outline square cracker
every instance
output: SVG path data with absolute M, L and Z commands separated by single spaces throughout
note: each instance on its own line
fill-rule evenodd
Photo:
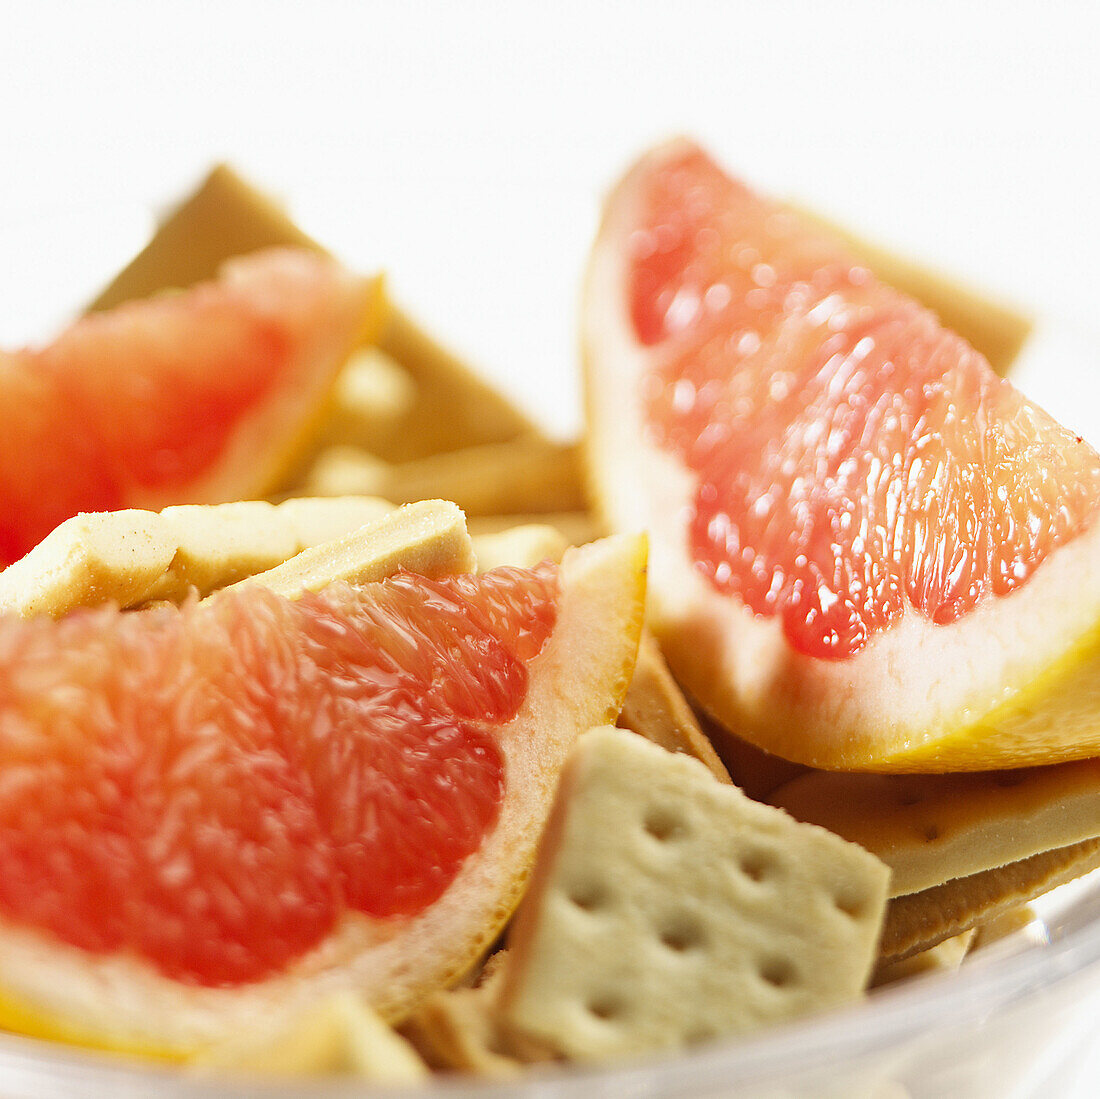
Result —
M 888 869 L 870 854 L 817 827 L 804 825 L 718 782 L 700 761 L 667 752 L 630 732 L 607 727 L 586 732 L 568 764 L 527 895 L 514 924 L 501 1012 L 507 1025 L 571 1058 L 590 1060 L 676 1047 L 717 1034 L 743 1032 L 853 998 L 864 988 L 874 960 L 888 884 Z

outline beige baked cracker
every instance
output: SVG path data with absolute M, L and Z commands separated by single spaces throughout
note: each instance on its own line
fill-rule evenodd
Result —
M 975 930 L 973 949 L 985 949 L 1001 940 L 1017 934 L 1032 925 L 1037 919 L 1037 913 L 1029 903 L 1012 908 L 991 920 L 981 923 Z
M 366 435 L 353 439 L 359 445 L 369 445 L 388 462 L 404 462 L 433 453 L 486 443 L 498 442 L 537 432 L 534 423 L 512 403 L 441 346 L 398 307 L 390 304 L 380 325 L 364 336 L 397 364 L 411 384 L 412 396 L 400 413 L 385 420 L 383 432 L 372 433 L 369 415 Z M 183 288 L 214 277 L 225 259 L 264 248 L 289 245 L 323 251 L 320 245 L 296 226 L 280 206 L 246 182 L 227 165 L 217 165 L 195 191 L 161 221 L 153 238 L 89 307 L 96 311 L 171 288 Z M 346 441 L 348 403 L 342 398 L 339 382 L 333 407 L 337 439 Z M 387 394 L 386 410 L 394 408 Z
M 545 559 L 559 563 L 569 545 L 563 536 L 555 527 L 542 524 L 527 524 L 494 533 L 471 535 L 479 573 L 499 567 L 533 568 Z
M 297 545 L 297 552 L 343 536 L 366 524 L 374 522 L 395 509 L 396 505 L 379 497 L 361 496 L 342 496 L 319 498 L 296 497 L 285 500 L 277 505 L 278 513 L 292 533 Z
M 531 513 L 577 511 L 586 504 L 577 446 L 552 442 L 536 436 L 527 436 L 507 442 L 481 445 L 429 456 L 399 465 L 389 464 L 364 451 L 346 447 L 333 447 L 321 452 L 302 480 L 301 494 L 312 496 L 355 494 L 376 495 L 400 503 L 435 497 L 453 500 L 470 516 L 492 516 L 522 511 Z
M 394 510 L 395 505 L 374 497 L 342 497 L 315 499 L 292 499 L 276 505 L 263 501 L 249 501 L 212 505 L 185 505 L 166 508 L 160 513 L 175 533 L 178 548 L 169 570 L 149 594 L 150 599 L 180 600 L 193 588 L 202 595 L 272 568 L 308 548 L 342 536 Z
M 475 986 L 440 990 L 428 997 L 413 1015 L 401 1025 L 400 1031 L 433 1069 L 474 1073 L 488 1077 L 511 1077 L 519 1073 L 524 1064 L 497 1017 L 497 1003 L 507 960 L 507 951 L 499 951 L 489 958 Z
M 293 598 L 307 591 L 318 591 L 333 582 L 366 583 L 383 579 L 402 568 L 432 578 L 476 571 L 476 559 L 461 510 L 448 501 L 430 500 L 400 507 L 368 525 L 335 540 L 312 547 L 268 571 L 243 580 L 239 584 L 260 584 L 281 595 Z
M 748 1031 L 851 999 L 862 991 L 874 960 L 887 889 L 888 869 L 870 854 L 816 827 L 799 824 L 780 811 L 751 801 L 734 787 L 719 783 L 700 761 L 667 751 L 630 732 L 605 726 L 585 733 L 567 765 L 526 897 L 510 931 L 510 958 L 499 1008 L 505 1024 L 573 1059 L 594 1060 L 680 1047 L 708 1037 Z
M 547 524 L 556 528 L 565 539 L 567 545 L 576 546 L 585 544 L 600 537 L 603 532 L 592 514 L 586 510 L 569 511 L 567 512 L 517 513 L 483 516 L 468 516 L 468 524 L 472 536 L 497 532 L 533 523 Z
M 954 972 L 959 968 L 975 942 L 976 930 L 970 929 L 899 961 L 882 963 L 876 967 L 871 980 L 871 986 L 876 987 L 922 976 Z
M 767 802 L 771 793 L 796 776 L 810 770 L 805 765 L 792 762 L 767 752 L 731 732 L 698 707 L 696 715 L 702 730 L 715 749 L 733 782 L 754 800 Z
M 654 638 L 646 631 L 642 635 L 633 677 L 616 724 L 642 736 L 670 752 L 679 752 L 700 759 L 720 782 L 731 783 L 732 779 L 709 741 L 672 675 Z
M 261 500 L 212 505 L 188 505 L 166 508 L 160 514 L 175 533 L 178 549 L 169 569 L 152 590 L 147 598 L 179 601 L 194 588 L 201 596 L 246 578 L 271 569 L 311 547 L 335 540 L 394 511 L 395 505 L 375 497 L 344 497 L 327 499 L 292 499 L 276 505 Z
M 418 397 L 417 387 L 406 369 L 377 347 L 359 349 L 348 361 L 338 379 L 333 394 L 332 406 L 324 432 L 325 443 L 350 445 L 380 454 L 393 452 L 397 435 L 405 429 Z
M 339 1074 L 387 1085 L 422 1083 L 429 1075 L 429 1069 L 410 1044 L 390 1028 L 361 997 L 351 992 L 334 993 L 273 1026 L 240 1034 L 197 1055 L 190 1064 L 197 1072 L 235 1073 L 294 1078 Z
M 507 441 L 525 436 L 541 437 L 541 433 L 531 419 L 503 395 L 481 378 L 457 356 L 442 346 L 399 307 L 392 305 L 387 324 L 377 340 L 379 348 L 403 367 L 417 386 L 417 401 L 409 412 L 403 426 L 382 456 L 393 462 L 406 462 L 432 454 Z
M 1066 847 L 1041 853 L 1011 864 L 953 880 L 924 891 L 895 898 L 889 903 L 880 946 L 880 956 L 885 962 L 903 959 L 971 928 L 997 919 L 1038 896 L 1100 867 L 1100 839 L 1091 839 Z
M 148 594 L 148 599 L 181 600 L 193 589 L 204 594 L 275 566 L 299 552 L 297 538 L 274 505 L 263 501 L 243 501 L 213 506 L 184 505 L 165 508 L 160 514 L 176 540 L 177 550 L 169 568 Z
M 157 513 L 133 509 L 113 512 L 80 514 L 62 523 L 25 556 L 0 573 L 0 612 L 29 617 L 38 615 L 61 616 L 77 608 L 112 602 L 124 607 L 143 600 L 171 565 L 176 549 L 175 535 Z
M 161 220 L 152 239 L 94 300 L 89 310 L 109 309 L 126 301 L 142 298 L 164 289 L 187 287 L 214 277 L 226 259 L 269 247 L 294 246 L 321 250 L 318 244 L 296 227 L 280 206 L 255 190 L 226 165 L 216 165 L 192 194 Z
M 960 774 L 914 775 L 885 775 L 808 772 L 783 785 L 767 799 L 796 817 L 822 826 L 872 851 L 892 868 L 891 891 L 895 896 L 918 892 L 950 880 L 1019 861 L 1039 853 L 1100 836 L 1100 760 L 1083 760 L 1026 769 Z
M 187 505 L 168 508 L 159 513 L 136 510 L 82 514 L 64 522 L 23 559 L 0 574 L 0 611 L 27 617 L 37 615 L 62 616 L 78 608 L 113 603 L 125 609 L 160 600 L 179 601 L 194 590 L 203 595 L 248 576 L 269 569 L 309 547 L 342 536 L 394 510 L 395 505 L 372 497 L 293 499 L 278 505 L 255 501 L 213 505 Z

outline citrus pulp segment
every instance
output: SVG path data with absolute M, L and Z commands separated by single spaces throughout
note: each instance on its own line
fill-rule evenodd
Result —
M 675 671 L 701 703 L 733 731 L 777 755 L 829 769 L 936 770 L 991 768 L 1091 755 L 1100 750 L 1100 695 L 1087 687 L 1098 658 L 1092 636 L 1100 618 L 1100 582 L 1096 578 L 1100 461 L 1094 451 L 996 376 L 980 356 L 923 310 L 847 257 L 843 244 L 725 176 L 698 147 L 679 141 L 658 149 L 634 167 L 611 196 L 591 260 L 585 296 L 589 469 L 595 497 L 612 529 L 648 528 L 653 534 L 650 598 L 655 627 Z M 1072 733 L 1058 719 L 1061 688 L 1075 686 Z
M 81 511 L 106 511 L 129 507 L 156 509 L 172 503 L 208 503 L 261 496 L 273 487 L 305 443 L 349 351 L 381 325 L 383 304 L 378 281 L 354 278 L 333 261 L 310 252 L 289 250 L 263 252 L 226 264 L 219 279 L 176 294 L 167 294 L 80 319 L 45 347 L 0 354 L 0 403 L 7 412 L 0 447 L 0 567 L 20 558 L 60 522 Z
M 430 581 L 407 573 L 375 585 L 340 586 L 290 602 L 255 586 L 183 606 L 124 614 L 106 608 L 53 620 L 5 621 L 0 636 L 3 752 L 10 781 L 0 802 L 0 995 L 5 1020 L 33 1032 L 181 1057 L 277 1003 L 290 1008 L 332 988 L 357 986 L 387 1018 L 399 1017 L 427 993 L 461 974 L 491 942 L 517 902 L 564 758 L 579 731 L 616 713 L 630 677 L 641 623 L 645 549 L 640 537 L 619 537 L 571 552 L 558 565 Z

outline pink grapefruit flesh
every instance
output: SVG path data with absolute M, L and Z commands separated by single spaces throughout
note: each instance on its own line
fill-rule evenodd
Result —
M 806 230 L 795 217 L 729 178 L 699 149 L 686 149 L 650 176 L 630 254 L 630 310 L 638 342 L 656 350 L 654 366 L 643 381 L 648 428 L 658 443 L 678 456 L 697 478 L 689 537 L 692 556 L 714 587 L 737 596 L 758 615 L 779 617 L 792 648 L 814 657 L 847 658 L 907 612 L 946 624 L 969 614 L 985 597 L 1005 595 L 1027 582 L 1048 555 L 1093 523 L 1100 500 L 1100 460 L 1094 450 L 1020 395 L 959 337 L 941 328 L 933 315 L 850 260 L 841 247 Z
M 610 529 L 650 531 L 649 615 L 674 674 L 720 725 L 776 756 L 825 769 L 950 771 L 1029 765 L 1100 754 L 1100 459 L 1093 449 L 996 376 L 982 357 L 922 308 L 849 257 L 843 242 L 726 176 L 699 147 L 682 140 L 654 149 L 633 167 L 611 194 L 588 267 L 583 317 L 590 482 L 598 509 Z
M 201 603 L 120 614 L 109 609 L 78 611 L 62 620 L 0 620 L 0 1024 L 21 1033 L 169 1059 L 182 1059 L 273 1012 L 301 1012 L 338 989 L 355 989 L 388 1021 L 402 1020 L 427 995 L 462 976 L 494 942 L 521 897 L 565 758 L 581 731 L 614 718 L 630 683 L 644 611 L 646 544 L 639 536 L 617 536 L 566 551 L 559 564 L 436 581 L 405 574 L 377 584 L 330 587 L 295 604 L 257 585 L 223 592 Z
M 0 407 L 5 408 L 5 426 L 0 438 L 0 568 L 19 558 L 59 523 L 79 512 L 246 498 L 268 491 L 296 448 L 306 425 L 326 398 L 338 370 L 355 343 L 369 332 L 374 310 L 380 309 L 375 283 L 350 276 L 333 261 L 306 251 L 276 250 L 232 261 L 219 280 L 183 292 L 163 295 L 82 318 L 45 347 L 0 354 Z
M 105 608 L 62 620 L 0 620 L 0 888 L 0 914 L 92 953 L 134 951 L 174 980 L 220 987 L 255 981 L 278 972 L 328 934 L 346 908 L 380 919 L 414 916 L 436 901 L 497 821 L 507 779 L 496 737 L 518 711 L 527 692 L 528 670 L 555 626 L 559 589 L 556 565 L 431 581 L 408 573 L 360 588 L 339 585 L 291 603 L 256 586 L 196 604 L 132 615 Z

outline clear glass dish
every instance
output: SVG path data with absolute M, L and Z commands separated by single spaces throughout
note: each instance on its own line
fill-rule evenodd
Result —
M 876 991 L 859 1004 L 738 1041 L 710 1045 L 685 1054 L 591 1070 L 542 1068 L 519 1081 L 499 1084 L 446 1076 L 421 1089 L 378 1089 L 360 1081 L 201 1079 L 175 1071 L 124 1062 L 12 1036 L 0 1036 L 0 1093 L 7 1099 L 78 1096 L 82 1099 L 122 1099 L 153 1094 L 169 1099 L 218 1095 L 233 1099 L 311 1094 L 319 1097 L 444 1096 L 454 1099 L 580 1099 L 584 1097 L 686 1097 L 736 1096 L 740 1099 L 914 1099 L 1070 1096 L 1100 1028 L 1100 872 L 1061 888 L 1036 903 L 1040 917 L 1025 930 L 973 954 L 956 973 L 924 977 Z
M 1100 1091 L 1100 1017 L 1100 870 L 1035 901 L 1036 920 L 1023 930 L 972 954 L 957 973 L 927 976 L 877 990 L 856 1005 L 738 1040 L 718 1042 L 685 1053 L 596 1068 L 541 1068 L 512 1083 L 442 1075 L 423 1088 L 379 1088 L 357 1080 L 208 1078 L 0 1033 L 0 1099 L 129 1099 L 133 1097 L 253 1099 L 308 1095 L 334 1099 L 390 1096 L 507 1099 L 705 1099 L 716 1095 L 753 1099 L 1079 1099 Z M 1088 370 L 1096 358 L 1095 342 L 1064 327 L 1042 324 L 1014 370 L 1012 379 L 1056 416 L 1096 443 L 1100 438 L 1100 406 L 1095 375 Z

